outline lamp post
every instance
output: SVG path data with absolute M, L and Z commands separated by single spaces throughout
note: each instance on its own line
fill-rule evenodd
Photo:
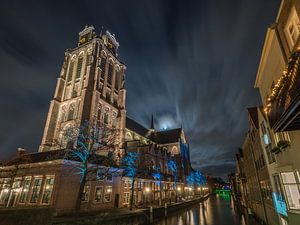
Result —
M 148 187 L 145 188 L 145 194 L 146 192 L 145 197 L 146 208 L 148 205 L 148 195 L 150 191 L 150 188 Z
M 178 193 L 182 192 L 181 191 L 181 187 L 177 187 L 176 198 L 176 203 L 178 199 Z M 181 194 L 180 195 L 181 197 Z

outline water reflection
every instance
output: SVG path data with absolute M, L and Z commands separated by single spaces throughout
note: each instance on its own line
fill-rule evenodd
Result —
M 176 215 L 170 215 L 164 219 L 153 224 L 155 225 L 251 225 L 255 225 L 254 222 L 249 223 L 249 218 L 245 218 L 238 213 L 237 214 L 236 208 L 230 195 L 225 196 L 217 195 L 211 197 L 206 201 L 202 203 L 196 205 L 192 208 L 185 210 L 177 212 Z

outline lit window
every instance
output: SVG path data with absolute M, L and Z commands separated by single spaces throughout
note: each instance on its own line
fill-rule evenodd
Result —
M 4 179 L 3 179 L 0 185 L 0 204 L 5 204 L 7 201 L 9 196 L 10 188 L 10 178 L 6 178 Z
M 24 181 L 23 182 L 23 187 L 21 191 L 21 194 L 19 199 L 19 203 L 24 203 L 26 202 L 29 191 L 31 181 L 31 177 L 26 177 Z
M 81 201 L 83 202 L 87 202 L 89 200 L 90 186 L 89 185 L 85 185 L 83 192 Z
M 50 204 L 51 200 L 52 193 L 53 191 L 54 181 L 54 177 L 46 177 L 46 181 L 45 183 L 43 195 L 42 199 L 42 203 L 45 204 Z
M 129 204 L 130 200 L 130 192 L 124 192 L 123 195 L 123 201 L 122 199 L 123 203 L 124 204 Z
M 103 188 L 102 186 L 97 186 L 95 189 L 95 194 L 94 201 L 99 203 L 102 202 L 102 198 Z
M 290 209 L 300 209 L 300 202 L 299 179 L 299 175 L 298 171 L 296 172 L 287 172 L 281 173 L 281 174 L 283 185 Z
M 35 178 L 34 179 L 34 184 L 33 182 L 32 192 L 30 200 L 30 203 L 37 203 L 38 201 L 39 196 L 41 188 L 42 180 L 42 178 L 37 177 Z
M 105 189 L 104 198 L 104 202 L 110 202 L 111 200 L 112 186 L 106 186 Z

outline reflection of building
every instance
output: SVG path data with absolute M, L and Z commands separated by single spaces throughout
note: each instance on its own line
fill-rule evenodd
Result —
M 120 159 L 126 152 L 135 151 L 140 153 L 141 169 L 145 174 L 139 174 L 135 182 L 134 201 L 136 205 L 144 204 L 146 200 L 154 202 L 160 198 L 158 184 L 154 180 L 151 174 L 156 166 L 160 167 L 163 178 L 162 185 L 162 197 L 164 201 L 175 200 L 174 179 L 167 166 L 167 161 L 172 158 L 178 165 L 178 197 L 185 197 L 185 192 L 184 182 L 191 169 L 189 154 L 189 148 L 182 128 L 157 132 L 154 128 L 153 119 L 149 130 L 126 116 L 125 101 L 126 92 L 125 87 L 125 66 L 118 57 L 117 51 L 119 45 L 114 36 L 107 31 L 99 36 L 95 32 L 94 28 L 89 26 L 79 33 L 79 42 L 77 47 L 66 51 L 64 60 L 53 99 L 50 104 L 43 137 L 38 153 L 29 154 L 23 149 L 18 149 L 17 157 L 0 167 L 0 206 L 4 207 L 52 205 L 59 214 L 69 213 L 74 210 L 78 191 L 80 176 L 74 169 L 79 162 L 70 157 L 66 157 L 65 151 L 75 145 L 66 134 L 70 127 L 77 127 L 87 120 L 95 124 L 104 124 L 108 127 L 116 127 L 120 132 L 116 139 L 117 146 L 104 150 L 100 148 L 95 150 L 98 154 L 92 166 L 96 168 L 100 166 L 108 167 L 120 163 Z M 92 179 L 87 182 L 84 189 L 82 200 L 81 209 L 86 211 L 112 208 L 125 206 L 129 204 L 130 194 L 130 187 L 129 178 L 123 177 L 121 172 L 101 179 Z
M 268 208 L 274 208 L 279 219 L 279 223 L 284 225 L 288 224 L 293 225 L 300 224 L 300 177 L 299 173 L 300 167 L 300 79 L 300 69 L 299 65 L 300 61 L 299 51 L 300 47 L 300 2 L 296 0 L 283 0 L 280 7 L 275 23 L 268 28 L 256 78 L 255 85 L 259 90 L 263 105 L 262 110 L 259 106 L 255 111 L 255 117 L 250 112 L 250 117 L 256 118 L 256 131 L 255 140 L 251 140 L 253 136 L 250 128 L 249 141 L 259 143 L 261 147 L 257 156 L 255 156 L 255 151 L 260 147 L 252 148 L 254 154 L 252 160 L 255 164 L 258 173 L 258 177 L 257 181 L 253 181 L 252 187 L 256 184 L 261 190 L 256 190 L 262 198 L 266 208 L 266 214 L 270 224 L 275 224 L 276 220 L 273 213 L 268 212 Z M 270 197 L 269 190 L 272 190 L 272 199 Z M 259 153 L 264 160 L 259 160 Z M 246 155 L 244 146 L 244 155 Z M 265 192 L 265 188 L 269 191 Z

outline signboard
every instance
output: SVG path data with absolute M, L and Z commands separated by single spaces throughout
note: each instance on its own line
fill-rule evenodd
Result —
M 287 217 L 288 216 L 287 211 L 287 207 L 285 201 L 281 195 L 282 194 L 280 194 L 273 192 L 272 191 L 273 200 L 275 207 L 276 212 Z

